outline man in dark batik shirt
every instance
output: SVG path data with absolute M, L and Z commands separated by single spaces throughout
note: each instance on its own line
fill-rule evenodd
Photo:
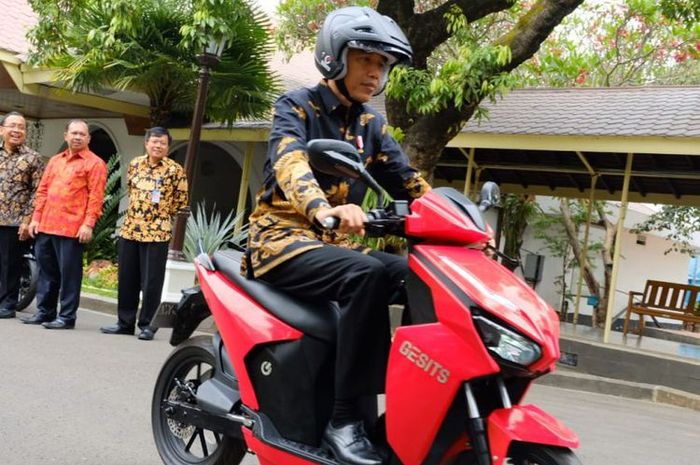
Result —
M 116 324 L 100 327 L 104 334 L 134 334 L 137 321 L 137 311 L 139 304 L 139 295 L 143 296 L 138 321 L 139 333 L 138 338 L 142 340 L 152 340 L 156 330 L 150 324 L 159 304 L 164 281 L 169 242 L 171 238 L 172 222 L 176 214 L 188 207 L 188 184 L 183 168 L 168 157 L 171 135 L 167 129 L 160 127 L 147 129 L 144 142 L 146 154 L 135 158 L 129 163 L 127 172 L 128 204 L 124 222 L 120 231 L 118 245 L 118 320 Z
M 249 243 L 250 268 L 242 271 L 287 292 L 311 300 L 335 300 L 340 306 L 335 367 L 335 399 L 332 417 L 322 439 L 342 464 L 381 464 L 381 459 L 367 437 L 359 417 L 358 399 L 382 392 L 389 345 L 388 303 L 406 277 L 408 270 L 406 258 L 369 250 L 349 240 L 349 233 L 363 234 L 366 217 L 360 206 L 347 202 L 354 180 L 321 174 L 311 169 L 306 152 L 307 141 L 319 138 L 345 140 L 356 145 L 367 168 L 395 199 L 413 199 L 431 189 L 418 172 L 409 166 L 408 159 L 397 143 L 388 133 L 385 118 L 364 103 L 383 90 L 390 69 L 397 63 L 410 61 L 412 50 L 406 38 L 394 21 L 368 8 L 350 7 L 331 12 L 318 35 L 315 61 L 325 79 L 316 87 L 288 92 L 276 102 L 263 186 L 257 197 L 257 206 L 250 218 Z M 334 231 L 326 231 L 320 226 L 324 219 L 332 216 L 340 218 L 340 227 Z
M 23 115 L 17 112 L 10 112 L 0 120 L 0 136 L 3 142 L 0 148 L 0 318 L 14 318 L 18 301 L 22 255 L 26 247 L 29 236 L 28 226 L 31 220 L 33 199 L 44 169 L 44 162 L 38 153 L 25 145 L 27 133 L 27 124 Z

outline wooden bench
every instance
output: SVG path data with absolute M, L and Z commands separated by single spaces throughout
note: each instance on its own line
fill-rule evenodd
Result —
M 700 290 L 700 286 L 696 286 L 659 281 L 648 280 L 643 293 L 630 290 L 623 331 L 623 335 L 627 335 L 631 314 L 635 313 L 639 315 L 638 335 L 642 336 L 645 325 L 644 316 L 648 315 L 655 319 L 655 317 L 661 317 L 683 321 L 686 329 L 692 329 L 695 323 L 700 323 L 700 312 L 696 311 L 696 301 Z

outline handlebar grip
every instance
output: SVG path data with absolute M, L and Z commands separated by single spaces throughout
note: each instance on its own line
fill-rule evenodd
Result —
M 334 216 L 330 216 L 325 218 L 322 223 L 322 227 L 326 229 L 333 230 L 338 228 L 340 224 L 340 220 L 339 218 Z

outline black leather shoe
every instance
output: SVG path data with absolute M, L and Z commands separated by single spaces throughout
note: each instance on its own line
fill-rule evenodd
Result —
M 0 319 L 6 319 L 15 318 L 16 314 L 15 310 L 3 309 L 1 310 L 0 311 Z
M 141 329 L 140 334 L 139 332 L 138 339 L 140 340 L 144 340 L 149 341 L 153 339 L 155 334 L 155 331 L 149 327 L 148 327 Z
M 330 450 L 341 465 L 382 465 L 382 459 L 368 438 L 361 421 L 346 424 L 336 428 L 330 422 L 324 431 L 323 440 L 323 445 Z
M 48 317 L 44 315 L 37 313 L 30 317 L 21 319 L 22 323 L 27 324 L 37 325 L 54 320 L 55 317 Z
M 134 335 L 134 328 L 129 329 L 118 324 L 112 324 L 114 325 L 109 325 L 101 327 L 100 331 L 105 334 Z
M 50 322 L 45 322 L 41 325 L 47 329 L 74 329 L 75 325 L 75 322 L 68 322 L 60 318 L 58 318 Z

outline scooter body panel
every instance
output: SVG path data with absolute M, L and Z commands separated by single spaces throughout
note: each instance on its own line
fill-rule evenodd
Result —
M 235 371 L 238 377 L 241 399 L 245 405 L 257 410 L 259 405 L 245 362 L 246 357 L 257 345 L 275 342 L 296 340 L 302 337 L 302 333 L 274 317 L 256 303 L 241 290 L 220 274 L 206 270 L 197 264 L 197 271 L 204 296 L 217 324 L 220 333 L 230 357 Z
M 393 450 L 405 465 L 421 464 L 429 451 L 457 392 L 465 380 L 497 373 L 499 368 L 492 358 L 484 355 L 485 351 L 480 341 L 462 337 L 443 324 L 438 323 L 403 327 L 397 329 L 391 349 L 386 387 L 386 411 L 387 439 Z
M 461 309 L 452 305 L 441 305 L 436 302 L 435 312 L 440 321 L 452 321 L 462 325 L 467 319 L 463 309 L 470 301 L 536 342 L 542 348 L 542 357 L 527 369 L 534 372 L 543 372 L 549 370 L 559 358 L 559 321 L 556 312 L 523 281 L 504 266 L 491 259 L 478 250 L 446 245 L 417 245 L 415 249 L 417 256 L 422 256 L 436 277 L 436 282 L 441 288 L 452 291 L 458 301 L 462 302 Z
M 458 244 L 465 244 L 486 243 L 490 238 L 488 230 L 482 231 L 475 226 L 474 221 L 455 209 L 448 200 L 433 192 L 428 192 L 422 197 L 414 201 L 411 205 L 411 214 L 406 217 L 405 228 L 407 236 L 418 237 L 428 240 L 438 240 L 442 242 L 450 242 Z
M 576 448 L 580 445 L 576 434 L 548 413 L 533 405 L 516 405 L 511 408 L 494 410 L 488 419 L 488 434 L 494 465 L 502 465 L 507 457 L 508 450 L 512 442 L 530 443 L 569 448 Z

